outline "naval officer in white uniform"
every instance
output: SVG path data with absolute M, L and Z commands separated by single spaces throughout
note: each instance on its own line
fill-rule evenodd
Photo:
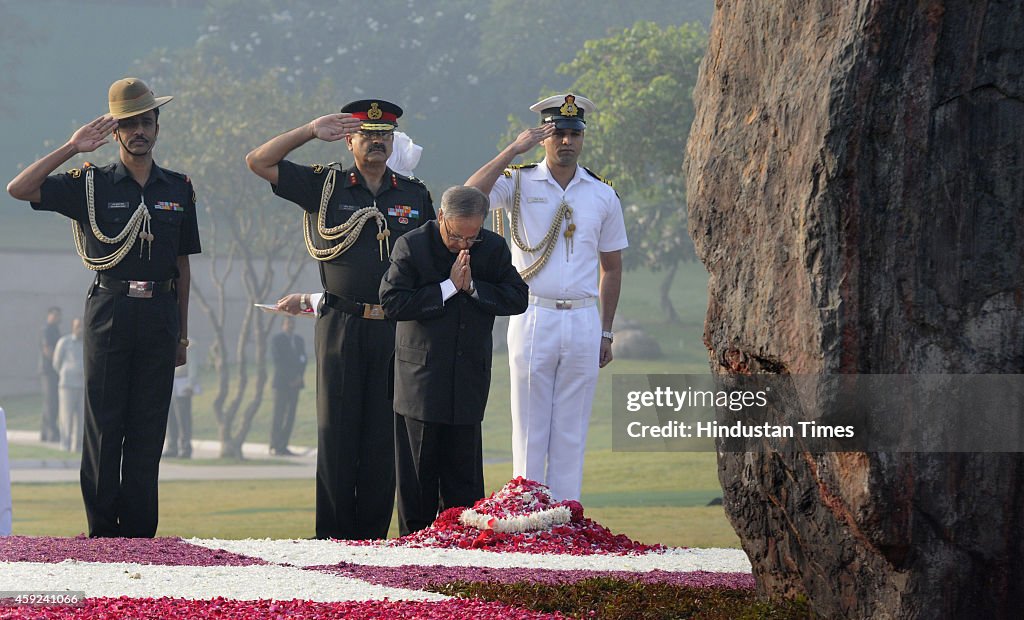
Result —
M 491 207 L 507 212 L 511 229 L 513 262 L 530 287 L 528 311 L 510 318 L 508 337 L 511 390 L 513 461 L 514 474 L 545 483 L 557 499 L 579 499 L 581 487 L 585 443 L 599 369 L 612 361 L 613 320 L 620 293 L 622 268 L 621 251 L 628 246 L 620 200 L 608 182 L 577 163 L 584 143 L 585 115 L 594 113 L 594 104 L 585 98 L 566 93 L 544 99 L 529 108 L 541 114 L 541 126 L 527 130 L 465 183 L 490 195 Z M 512 166 L 513 159 L 540 144 L 545 150 L 545 158 L 537 164 Z

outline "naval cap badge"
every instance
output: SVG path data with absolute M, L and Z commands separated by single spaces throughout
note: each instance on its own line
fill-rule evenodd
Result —
M 575 100 L 575 96 L 571 94 L 567 94 L 563 104 L 559 109 L 560 115 L 570 117 L 577 116 L 578 109 L 574 102 Z

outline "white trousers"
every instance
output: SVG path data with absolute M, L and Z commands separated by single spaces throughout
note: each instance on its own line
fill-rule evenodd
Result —
M 0 536 L 9 536 L 12 531 L 12 499 L 10 487 L 10 477 L 5 412 L 0 406 Z
M 530 305 L 524 314 L 510 317 L 508 340 L 511 383 L 512 443 L 514 475 L 545 483 L 557 500 L 579 499 L 581 488 L 586 438 L 598 376 L 601 332 L 599 313 L 596 306 L 571 310 L 551 309 Z

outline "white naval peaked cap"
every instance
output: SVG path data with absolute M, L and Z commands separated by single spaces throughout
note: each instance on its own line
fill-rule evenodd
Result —
M 531 106 L 529 110 L 540 113 L 542 123 L 553 122 L 557 128 L 584 129 L 586 125 L 585 114 L 596 111 L 596 105 L 587 98 L 569 93 L 552 96 L 544 99 Z

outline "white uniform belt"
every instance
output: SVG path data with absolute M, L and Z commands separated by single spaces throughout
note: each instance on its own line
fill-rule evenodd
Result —
M 533 295 L 529 295 L 528 300 L 530 304 L 545 308 L 563 310 L 567 310 L 584 308 L 596 305 L 598 297 L 590 297 L 579 299 L 552 299 Z

